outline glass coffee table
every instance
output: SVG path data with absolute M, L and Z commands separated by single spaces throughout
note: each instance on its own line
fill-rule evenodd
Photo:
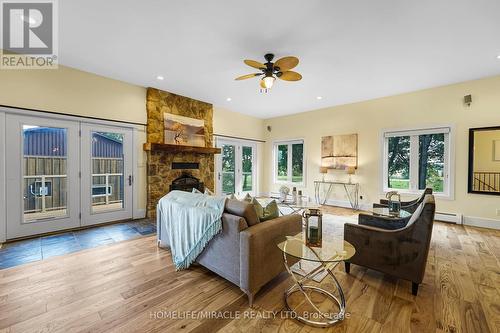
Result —
M 280 201 L 280 198 L 271 196 L 272 197 L 262 197 L 256 198 L 264 204 L 267 205 L 270 201 L 275 200 L 278 206 L 279 211 L 282 216 L 286 215 L 297 214 L 301 214 L 305 209 L 312 208 L 321 208 L 318 204 L 308 201 L 307 197 L 303 196 L 303 200 L 301 200 L 294 202 L 291 200 Z
M 380 216 L 398 219 L 402 219 L 406 218 L 411 217 L 411 213 L 403 209 L 402 209 L 398 212 L 390 212 L 388 208 L 381 208 L 375 207 L 377 208 L 372 208 L 372 215 L 375 216 Z
M 310 247 L 305 244 L 303 232 L 292 236 L 284 236 L 276 239 L 276 244 L 283 254 L 283 258 L 286 269 L 293 279 L 294 283 L 290 288 L 285 291 L 285 304 L 287 309 L 292 313 L 293 317 L 303 323 L 317 327 L 329 327 L 345 318 L 346 304 L 343 291 L 333 272 L 334 268 L 340 263 L 351 258 L 355 253 L 355 247 L 348 242 L 342 239 L 323 241 L 321 247 Z M 301 316 L 290 306 L 289 301 L 290 296 L 296 292 L 300 292 L 308 303 L 311 305 L 315 312 L 313 315 Z M 288 262 L 287 256 L 291 256 L 301 260 L 305 260 L 315 262 L 320 264 L 319 266 L 303 276 L 298 275 L 292 271 L 291 266 Z M 308 292 L 322 294 L 338 305 L 338 311 L 329 312 L 325 312 L 319 309 L 318 305 L 313 302 Z M 333 279 L 335 290 L 329 291 L 319 286 L 311 284 L 313 278 L 317 275 L 324 272 Z

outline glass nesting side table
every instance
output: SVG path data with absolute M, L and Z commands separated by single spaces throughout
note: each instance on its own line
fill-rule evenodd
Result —
M 310 247 L 305 244 L 303 232 L 295 235 L 281 237 L 275 240 L 278 247 L 282 252 L 286 269 L 293 279 L 294 283 L 290 288 L 285 291 L 285 303 L 286 307 L 293 315 L 293 317 L 303 323 L 317 327 L 329 327 L 345 318 L 346 304 L 344 293 L 338 281 L 333 272 L 334 268 L 340 263 L 351 258 L 355 253 L 355 247 L 348 242 L 342 239 L 337 240 L 333 239 L 327 241 L 323 240 L 321 247 Z M 299 292 L 312 307 L 316 313 L 306 316 L 300 315 L 292 307 L 289 302 L 290 295 Z M 304 276 L 298 275 L 292 271 L 291 266 L 288 262 L 287 256 L 318 263 L 318 267 L 309 272 Z M 326 312 L 320 309 L 318 305 L 314 303 L 308 292 L 321 294 L 337 305 L 339 311 Z M 314 277 L 319 274 L 325 272 L 333 280 L 335 289 L 330 291 L 325 289 L 318 285 L 311 282 Z

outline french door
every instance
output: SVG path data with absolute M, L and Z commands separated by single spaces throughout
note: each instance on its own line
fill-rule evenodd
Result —
M 7 114 L 6 119 L 6 136 L 9 142 L 6 150 L 7 228 L 7 239 L 55 231 L 80 226 L 80 193 L 79 166 L 80 158 L 79 135 L 79 124 L 75 122 Z
M 81 145 L 82 157 L 81 170 L 82 220 L 82 225 L 90 225 L 125 219 L 132 217 L 132 186 L 133 182 L 132 169 L 132 130 L 128 129 L 87 124 L 82 124 L 81 130 L 82 136 Z
M 217 193 L 224 195 L 233 193 L 238 196 L 242 196 L 249 192 L 252 196 L 256 194 L 256 175 L 256 157 L 257 151 L 256 144 L 241 140 L 217 140 L 217 147 L 221 148 L 221 153 L 217 159 Z
M 6 193 L 7 239 L 27 236 L 113 221 L 132 218 L 132 187 L 133 183 L 132 170 L 132 130 L 128 128 L 100 126 L 76 121 L 10 114 L 5 114 L 6 144 Z

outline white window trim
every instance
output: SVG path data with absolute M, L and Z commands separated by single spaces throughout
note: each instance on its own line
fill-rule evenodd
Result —
M 435 125 L 393 129 L 394 128 L 382 129 L 380 137 L 381 143 L 381 164 L 380 183 L 381 195 L 392 190 L 386 186 L 386 179 L 388 172 L 387 157 L 388 159 L 387 149 L 388 151 L 386 136 L 387 133 L 397 133 L 398 136 L 411 135 L 416 135 L 436 132 L 439 129 L 449 129 L 448 135 L 445 135 L 445 145 L 444 158 L 445 160 L 444 177 L 449 180 L 444 184 L 444 192 L 440 193 L 433 193 L 436 197 L 447 200 L 455 200 L 455 125 L 451 124 L 445 124 L 441 125 Z M 416 195 L 421 194 L 424 190 L 419 190 L 415 180 L 416 175 L 414 179 L 410 179 L 410 189 L 406 190 L 402 189 L 397 189 L 398 193 L 405 194 Z M 418 174 L 418 158 L 410 158 L 410 176 Z M 418 156 L 418 141 L 417 144 L 413 144 L 410 153 L 413 156 Z M 413 140 L 417 140 L 414 136 Z
M 214 135 L 214 139 L 215 147 L 220 147 L 224 144 L 231 144 L 236 146 L 241 147 L 245 146 L 253 148 L 253 156 L 252 162 L 254 170 L 253 169 L 252 186 L 252 191 L 242 192 L 243 194 L 250 193 L 255 196 L 259 195 L 260 191 L 259 185 L 260 181 L 259 167 L 260 159 L 260 146 L 257 141 L 253 140 L 234 138 L 228 138 L 221 136 Z M 219 154 L 215 159 L 214 177 L 215 181 L 215 191 L 218 195 L 222 195 L 222 190 L 221 181 L 219 178 L 219 174 L 221 167 L 222 158 L 222 154 Z
M 273 180 L 274 184 L 281 184 L 299 187 L 306 187 L 306 164 L 307 166 L 306 159 L 306 146 L 304 138 L 294 138 L 296 139 L 278 140 L 273 142 L 273 163 L 272 167 L 273 173 Z M 289 157 L 291 157 L 291 144 L 303 144 L 303 162 L 302 160 L 303 168 L 303 173 L 302 182 L 298 183 L 299 182 L 292 182 L 290 178 L 286 181 L 278 180 L 277 173 L 278 170 L 277 165 L 277 145 L 283 145 L 286 144 L 289 146 Z M 288 158 L 288 163 L 287 170 L 292 170 L 292 158 Z

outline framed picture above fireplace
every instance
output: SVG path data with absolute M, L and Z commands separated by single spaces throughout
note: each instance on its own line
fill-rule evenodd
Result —
M 187 117 L 168 113 L 164 113 L 164 136 L 166 144 L 171 144 L 189 146 L 205 147 L 205 122 L 204 120 Z

